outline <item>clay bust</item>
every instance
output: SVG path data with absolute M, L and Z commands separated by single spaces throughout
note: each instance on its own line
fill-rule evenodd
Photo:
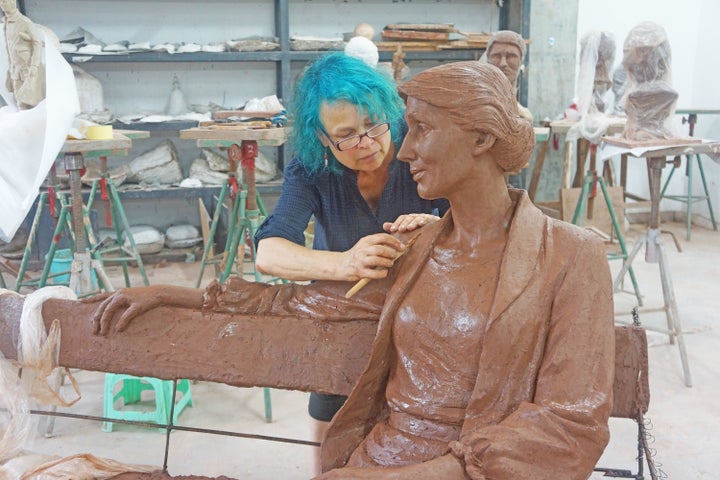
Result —
M 351 283 L 320 281 L 307 285 L 265 285 L 231 277 L 223 285 L 213 281 L 205 291 L 182 287 L 156 286 L 125 289 L 89 300 L 98 303 L 94 316 L 95 329 L 102 334 L 119 335 L 135 317 L 165 306 L 213 315 L 242 315 L 259 321 L 293 317 L 332 324 L 359 319 L 378 322 L 367 364 L 344 406 L 335 417 L 322 444 L 323 478 L 441 478 L 445 479 L 534 478 L 587 479 L 607 442 L 614 364 L 613 311 L 610 273 L 602 242 L 578 227 L 547 217 L 533 205 L 525 192 L 508 187 L 503 174 L 527 162 L 535 144 L 532 124 L 519 115 L 511 84 L 495 66 L 478 62 L 456 62 L 427 69 L 399 88 L 407 103 L 406 117 L 409 131 L 397 157 L 410 165 L 421 198 L 448 198 L 452 207 L 441 220 L 424 228 L 383 279 L 374 280 L 348 300 L 344 295 Z
M 678 96 L 670 83 L 671 50 L 665 31 L 661 26 L 651 22 L 643 22 L 632 29 L 626 38 L 623 50 L 623 66 L 627 72 L 627 80 L 625 106 L 627 121 L 623 137 L 634 140 L 647 140 L 672 138 L 676 136 L 670 123 Z
M 625 116 L 624 98 L 627 82 L 627 72 L 621 64 L 613 70 L 612 81 L 612 90 L 614 99 L 613 110 L 614 115 Z
M 15 0 L 0 0 L 0 8 L 4 13 L 5 37 L 8 53 L 9 66 L 6 85 L 9 91 L 13 92 L 19 109 L 26 109 L 34 107 L 45 98 L 45 71 L 42 62 L 44 32 L 49 32 L 45 28 L 33 23 L 18 10 Z M 56 39 L 53 34 L 49 31 L 51 39 Z
M 492 35 L 488 42 L 486 49 L 486 56 L 489 63 L 501 69 L 516 91 L 519 74 L 524 68 L 524 59 L 526 52 L 526 45 L 524 40 L 521 35 L 513 31 L 507 30 L 501 30 Z M 532 121 L 532 115 L 530 111 L 518 104 L 521 114 Z
M 583 36 L 581 43 L 578 85 L 579 96 L 591 92 L 591 100 L 588 107 L 603 114 L 606 109 L 605 96 L 612 86 L 611 74 L 615 58 L 616 45 L 613 33 L 604 31 L 591 31 Z

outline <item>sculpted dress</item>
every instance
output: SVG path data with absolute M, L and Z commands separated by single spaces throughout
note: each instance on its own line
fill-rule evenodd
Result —
M 415 244 L 400 260 L 387 280 L 372 283 L 350 300 L 344 299 L 328 281 L 308 286 L 269 286 L 257 284 L 213 284 L 206 293 L 206 309 L 263 315 L 301 312 L 323 321 L 340 321 L 344 318 L 378 318 L 379 324 L 367 366 L 344 406 L 334 418 L 322 447 L 323 470 L 372 461 L 374 447 L 382 443 L 384 452 L 397 446 L 397 465 L 423 461 L 429 456 L 452 454 L 461 459 L 470 478 L 587 479 L 606 445 L 609 437 L 607 423 L 611 408 L 614 358 L 613 304 L 610 273 L 602 242 L 576 226 L 546 217 L 533 205 L 524 191 L 509 189 L 516 206 L 485 317 L 462 341 L 472 348 L 472 381 L 463 383 L 468 389 L 464 406 L 448 415 L 437 415 L 437 407 L 424 417 L 422 406 L 396 401 L 407 386 L 397 382 L 395 330 L 406 319 L 406 298 L 418 303 L 417 287 L 435 249 L 435 241 L 452 226 L 452 210 L 441 221 L 424 228 Z M 418 437 L 419 450 L 408 453 L 412 438 Z M 425 292 L 427 306 L 436 301 L 430 292 Z M 438 362 L 437 378 L 443 377 L 443 362 Z M 423 305 L 414 305 L 414 311 L 423 311 Z M 465 309 L 458 298 L 458 312 Z

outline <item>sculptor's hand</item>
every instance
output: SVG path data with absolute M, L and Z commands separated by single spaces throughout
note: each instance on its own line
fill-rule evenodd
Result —
M 429 214 L 407 214 L 399 216 L 394 222 L 386 222 L 382 225 L 384 230 L 391 233 L 404 232 L 409 232 L 433 223 L 441 217 Z
M 115 324 L 114 330 L 120 332 L 126 329 L 132 319 L 159 306 L 162 302 L 157 287 L 138 287 L 122 289 L 115 292 L 102 294 L 81 300 L 85 303 L 95 303 L 99 304 L 93 316 L 93 334 L 107 335 L 113 323 Z
M 363 237 L 349 250 L 342 253 L 342 258 L 338 270 L 346 280 L 355 281 L 361 278 L 378 279 L 385 278 L 388 270 L 393 264 L 398 254 L 404 251 L 405 247 L 401 241 L 388 234 L 380 233 Z

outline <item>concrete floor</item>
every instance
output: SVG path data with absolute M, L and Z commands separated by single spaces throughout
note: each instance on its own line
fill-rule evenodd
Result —
M 720 309 L 720 283 L 717 271 L 720 261 L 720 233 L 697 226 L 693 226 L 691 242 L 685 241 L 685 224 L 669 223 L 662 227 L 675 233 L 683 248 L 682 254 L 676 251 L 669 236 L 664 237 L 670 269 L 686 344 L 693 386 L 685 387 L 678 346 L 669 344 L 667 335 L 648 330 L 651 400 L 647 416 L 656 466 L 670 479 L 719 479 L 720 442 L 716 433 L 720 420 L 720 377 L 717 366 L 720 350 L 717 313 Z M 168 465 L 172 475 L 192 474 L 254 479 L 310 478 L 312 446 L 177 431 L 170 435 Z M 306 393 L 272 390 L 273 422 L 264 421 L 262 389 L 240 389 L 218 384 L 200 382 L 192 385 L 193 406 L 180 414 L 179 425 L 305 440 L 309 439 Z M 112 433 L 102 433 L 100 424 L 93 421 L 57 418 L 51 437 L 38 437 L 29 449 L 38 453 L 65 456 L 84 452 L 132 464 L 164 465 L 165 432 L 117 424 Z M 645 308 L 662 307 L 663 303 L 658 265 L 645 263 L 642 249 L 633 265 L 646 305 L 640 311 L 640 321 L 649 328 L 662 328 L 665 324 L 664 312 L 646 312 Z M 599 465 L 609 467 L 635 469 L 635 445 L 636 427 L 633 421 L 612 419 L 611 424 L 611 441 Z M 82 400 L 67 412 L 88 415 L 102 415 L 103 373 L 81 371 L 76 373 L 82 392 Z M 175 263 L 147 266 L 151 284 L 172 283 L 193 284 L 199 267 L 197 263 Z M 617 321 L 630 320 L 623 312 L 629 312 L 636 303 L 634 295 L 619 292 L 615 297 Z M 629 246 L 644 230 L 644 226 L 634 225 L 625 236 Z M 118 269 L 109 270 L 119 287 L 122 283 Z M 620 269 L 620 261 L 612 261 L 613 273 Z M 602 478 L 599 473 L 590 478 Z

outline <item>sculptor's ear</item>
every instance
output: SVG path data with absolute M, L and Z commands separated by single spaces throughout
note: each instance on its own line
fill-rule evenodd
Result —
M 320 131 L 317 131 L 317 136 L 323 147 L 329 147 L 330 145 L 329 141 L 325 135 Z
M 483 133 L 479 132 L 475 142 L 475 146 L 474 151 L 475 155 L 480 155 L 488 151 L 493 146 L 496 139 L 494 135 L 487 133 Z

